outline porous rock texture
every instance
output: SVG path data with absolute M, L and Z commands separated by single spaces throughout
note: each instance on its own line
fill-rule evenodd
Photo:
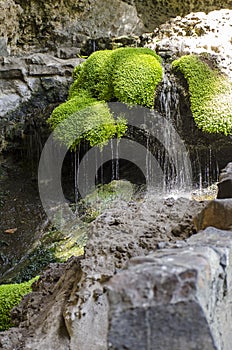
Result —
M 212 11 L 206 14 L 205 12 L 192 12 L 183 17 L 178 16 L 168 21 L 155 30 L 151 37 L 148 36 L 150 42 L 148 46 L 157 51 L 165 57 L 171 57 L 172 60 L 183 55 L 190 54 L 204 54 L 209 55 L 215 67 L 218 66 L 223 73 L 227 74 L 232 80 L 232 10 L 228 9 L 231 7 L 225 7 L 224 9 Z
M 8 1 L 0 0 L 0 34 L 5 40 L 5 44 L 10 52 L 20 52 L 20 50 L 43 49 L 53 50 L 59 45 L 66 47 L 74 47 L 81 44 L 87 38 L 111 37 L 125 35 L 137 35 L 154 30 L 159 25 L 165 22 L 170 18 L 177 16 L 183 16 L 193 11 L 204 11 L 208 12 L 216 9 L 225 8 L 231 8 L 231 0 L 225 0 L 216 2 L 212 0 L 182 2 L 175 0 L 159 1 L 149 0 L 144 1 L 136 0 L 114 0 L 110 1 L 98 0 L 69 0 L 71 1 L 32 0 L 28 1 L 22 0 L 15 1 L 11 0 Z
M 146 255 L 158 248 L 163 248 L 170 242 L 178 247 L 184 244 L 183 240 L 195 232 L 193 226 L 193 217 L 205 204 L 181 198 L 180 200 L 167 199 L 160 202 L 150 197 L 139 202 L 120 202 L 113 208 L 100 215 L 92 224 L 89 234 L 89 240 L 85 248 L 85 253 L 82 259 L 72 258 L 66 264 L 54 265 L 44 273 L 40 281 L 34 285 L 34 292 L 25 298 L 17 309 L 13 310 L 13 321 L 19 326 L 1 334 L 0 339 L 0 348 L 7 350 L 18 349 L 29 350 L 56 349 L 58 343 L 61 350 L 72 350 L 76 349 L 101 350 L 107 349 L 108 317 L 109 308 L 107 294 L 104 288 L 106 282 L 116 273 L 126 266 L 129 259 L 140 255 Z

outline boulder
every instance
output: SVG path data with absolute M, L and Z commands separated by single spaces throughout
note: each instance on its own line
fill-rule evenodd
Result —
M 232 270 L 231 261 L 232 244 L 230 239 L 231 233 L 210 228 L 205 231 L 189 239 L 187 247 L 178 249 L 165 249 L 144 257 L 137 257 L 130 260 L 127 269 L 116 274 L 107 285 L 109 305 L 109 318 L 108 349 L 117 350 L 126 349 L 130 350 L 139 349 L 172 350 L 197 349 L 205 350 L 230 349 L 231 335 L 232 329 L 230 319 L 232 315 L 230 305 L 232 296 L 231 289 L 231 274 Z
M 211 226 L 219 229 L 226 230 L 232 230 L 232 199 L 216 199 L 214 200 L 209 202 L 205 208 L 194 218 L 194 223 L 197 231 L 203 230 L 208 227 Z
M 232 198 L 232 162 L 231 162 L 227 164 L 227 165 L 222 171 L 219 177 L 218 189 L 218 193 L 217 198 L 219 199 L 228 198 Z

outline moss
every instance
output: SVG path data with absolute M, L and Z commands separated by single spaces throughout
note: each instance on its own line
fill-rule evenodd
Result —
M 112 138 L 116 135 L 119 137 L 123 134 L 126 129 L 126 122 L 122 117 L 115 121 L 107 105 L 104 101 L 99 101 L 89 96 L 88 92 L 82 90 L 80 94 L 67 101 L 56 108 L 48 120 L 55 132 L 57 138 L 66 144 L 68 148 L 75 149 L 78 144 L 83 140 L 88 140 L 91 146 L 106 144 L 105 143 Z
M 172 66 L 176 70 L 181 72 L 187 81 L 189 89 L 191 108 L 196 125 L 205 132 L 212 133 L 222 133 L 226 135 L 232 135 L 232 83 L 224 76 L 220 74 L 218 70 L 210 68 L 208 64 L 204 62 L 198 57 L 194 55 L 189 55 L 187 56 L 183 56 L 179 59 L 173 62 Z
M 136 105 L 137 104 L 151 108 L 153 107 L 155 91 L 158 84 L 162 78 L 162 72 L 161 59 L 154 51 L 144 48 L 122 48 L 114 50 L 108 50 L 98 51 L 94 53 L 83 63 L 74 69 L 73 75 L 74 81 L 70 88 L 69 93 L 68 101 L 62 104 L 55 109 L 48 121 L 52 128 L 56 130 L 57 137 L 69 147 L 75 149 L 82 139 L 88 140 L 91 146 L 105 144 L 110 139 L 114 137 L 120 137 L 124 135 L 127 129 L 125 119 L 121 118 L 115 120 L 105 102 L 112 101 L 118 101 Z
M 89 222 L 93 221 L 99 215 L 105 210 L 110 207 L 114 206 L 114 201 L 120 200 L 125 201 L 129 201 L 133 195 L 135 191 L 135 186 L 128 181 L 124 180 L 114 180 L 107 184 L 100 185 L 91 193 L 89 194 L 83 199 L 78 203 L 79 214 L 84 221 Z
M 101 100 L 107 101 L 118 100 L 118 101 L 141 105 L 149 107 L 153 107 L 154 96 L 156 87 L 162 78 L 162 73 L 161 58 L 153 50 L 146 48 L 132 48 L 122 48 L 114 50 L 108 50 L 98 51 L 94 53 L 78 68 L 74 68 L 74 76 L 75 80 L 70 90 L 69 97 L 73 97 L 73 95 L 78 94 L 81 89 L 88 90 L 91 95 Z M 141 93 L 144 98 L 139 98 Z
M 19 284 L 12 284 L 0 285 L 0 331 L 3 331 L 8 329 L 12 326 L 13 326 L 10 313 L 13 308 L 18 305 L 24 295 L 28 294 L 32 290 L 31 287 L 32 283 L 39 277 L 37 277 L 29 281 Z
M 130 60 L 126 60 L 115 70 L 113 75 L 114 87 L 114 95 L 119 101 L 134 105 L 138 104 L 139 105 L 148 107 L 153 109 L 154 103 L 154 97 L 156 88 L 162 78 L 162 69 L 160 63 L 152 56 L 141 54 L 139 55 L 135 55 L 130 58 Z

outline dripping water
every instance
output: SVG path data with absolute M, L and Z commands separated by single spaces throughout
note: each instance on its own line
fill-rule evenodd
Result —
M 164 66 L 163 81 L 162 88 L 159 97 L 159 104 L 158 109 L 162 116 L 166 119 L 167 123 L 167 127 L 163 131 L 164 135 L 165 146 L 163 151 L 158 151 L 158 155 L 159 161 L 162 164 L 164 176 L 163 179 L 163 191 L 166 192 L 172 190 L 185 190 L 186 184 L 191 184 L 191 174 L 187 173 L 188 167 L 186 163 L 186 150 L 183 155 L 183 149 L 176 149 L 176 135 L 177 133 L 175 124 L 180 122 L 181 118 L 179 104 L 180 103 L 178 91 L 175 82 L 170 80 L 168 73 Z

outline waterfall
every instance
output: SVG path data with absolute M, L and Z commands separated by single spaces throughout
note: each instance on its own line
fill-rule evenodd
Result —
M 157 103 L 157 109 L 166 120 L 165 127 L 163 130 L 163 145 L 164 147 L 163 151 L 158 150 L 157 157 L 162 166 L 164 175 L 163 179 L 163 192 L 176 191 L 181 191 L 190 190 L 192 179 L 191 166 L 188 162 L 189 155 L 176 129 L 176 124 L 180 122 L 181 118 L 179 105 L 180 99 L 175 81 L 172 81 L 165 65 L 163 68 L 163 81 L 162 86 Z

